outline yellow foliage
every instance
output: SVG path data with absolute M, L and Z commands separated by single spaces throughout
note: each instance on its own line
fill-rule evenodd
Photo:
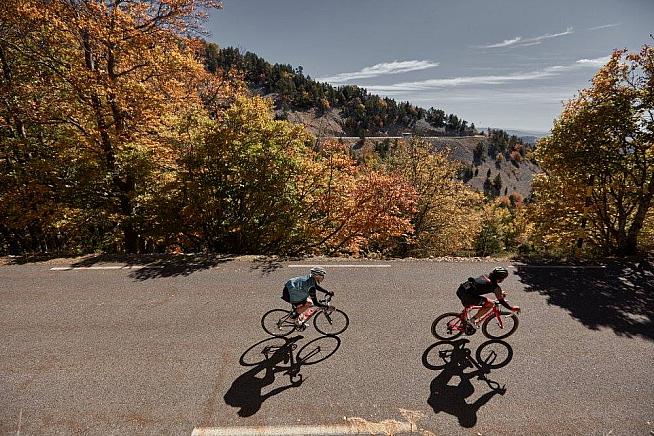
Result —
M 407 247 L 408 252 L 419 256 L 452 254 L 465 250 L 472 250 L 475 237 L 479 230 L 481 221 L 478 210 L 483 201 L 483 196 L 456 179 L 458 164 L 450 160 L 445 153 L 434 151 L 428 142 L 415 138 L 408 142 L 402 141 L 391 153 L 390 168 L 404 177 L 418 194 L 418 200 L 412 222 L 415 230 L 412 238 Z

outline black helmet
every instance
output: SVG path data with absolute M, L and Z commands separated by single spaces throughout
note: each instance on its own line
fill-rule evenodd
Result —
M 495 281 L 502 280 L 508 277 L 508 270 L 504 267 L 496 267 L 490 272 L 489 277 L 490 279 Z

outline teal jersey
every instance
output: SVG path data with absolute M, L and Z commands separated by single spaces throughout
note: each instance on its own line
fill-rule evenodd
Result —
M 292 278 L 286 282 L 285 286 L 288 291 L 291 304 L 305 301 L 310 295 L 312 287 L 320 289 L 314 277 L 309 275 Z M 315 296 L 315 289 L 313 293 Z

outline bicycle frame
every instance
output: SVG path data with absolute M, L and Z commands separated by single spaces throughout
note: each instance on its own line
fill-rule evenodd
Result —
M 449 322 L 447 326 L 453 330 L 465 332 L 466 329 L 465 320 L 468 320 L 470 316 L 470 311 L 475 310 L 479 310 L 483 308 L 483 306 L 477 305 L 473 305 L 471 306 L 465 306 L 461 312 L 459 316 L 461 323 L 459 323 L 455 320 Z M 499 324 L 500 329 L 503 329 L 504 327 L 502 320 L 501 313 L 498 307 L 499 301 L 494 301 L 491 309 L 478 320 L 478 324 L 481 325 L 487 318 L 494 317 L 496 318 Z
M 314 316 L 318 314 L 320 311 L 324 311 L 330 307 L 331 295 L 327 294 L 324 299 L 317 301 L 320 303 L 325 304 L 329 307 L 324 307 L 313 305 L 306 309 L 304 313 L 308 313 L 305 319 L 305 324 Z M 293 306 L 293 310 L 297 312 L 295 306 Z
M 264 314 L 261 320 L 262 327 L 268 333 L 274 336 L 285 336 L 289 334 L 293 331 L 303 331 L 308 325 L 310 320 L 313 318 L 313 324 L 317 331 L 325 335 L 336 335 L 341 333 L 349 326 L 349 319 L 343 311 L 337 309 L 330 304 L 331 296 L 327 295 L 325 299 L 318 300 L 321 306 L 316 305 L 309 308 L 311 312 L 304 311 L 303 321 L 301 325 L 296 325 L 297 317 L 293 317 L 293 310 L 281 309 L 273 309 Z
M 309 320 L 320 312 L 325 311 L 329 307 L 314 306 L 308 307 L 307 312 L 311 311 L 304 321 L 304 326 L 308 325 Z M 307 327 L 300 329 L 295 325 L 294 318 L 292 318 L 290 312 L 289 315 L 282 318 L 278 321 L 278 327 L 282 325 L 292 325 L 294 328 L 294 330 L 302 330 Z M 317 300 L 321 303 L 324 303 L 330 306 L 331 296 L 326 294 L 326 298 L 322 300 Z M 295 311 L 295 307 L 293 307 L 292 311 Z

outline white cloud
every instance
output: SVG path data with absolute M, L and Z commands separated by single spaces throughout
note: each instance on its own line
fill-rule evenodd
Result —
M 611 56 L 606 56 L 604 57 L 592 59 L 581 59 L 576 62 L 576 64 L 586 66 L 596 67 L 600 67 L 604 65 L 610 60 Z
M 610 24 L 592 27 L 587 29 L 587 30 L 594 31 L 592 30 L 597 30 L 615 27 L 616 27 L 622 24 L 620 23 L 612 23 L 614 24 Z
M 565 32 L 556 33 L 552 34 L 547 34 L 531 38 L 523 39 L 522 37 L 518 36 L 513 39 L 507 40 L 502 41 L 504 42 L 498 43 L 490 44 L 477 47 L 478 48 L 489 48 L 512 47 L 522 47 L 531 46 L 539 44 L 544 40 L 558 37 L 568 35 L 574 33 L 574 29 L 572 27 L 568 27 Z
M 558 65 L 547 67 L 541 70 L 526 72 L 519 72 L 503 75 L 496 75 L 474 76 L 439 79 L 432 79 L 421 81 L 400 83 L 389 85 L 375 85 L 371 86 L 361 85 L 364 88 L 372 92 L 378 92 L 390 94 L 417 91 L 425 91 L 430 89 L 447 88 L 469 85 L 496 85 L 522 81 L 535 80 L 557 76 L 565 72 L 589 67 L 596 68 L 602 65 L 608 61 L 609 57 L 604 57 L 593 59 L 581 59 L 570 65 Z
M 504 47 L 512 45 L 522 40 L 522 38 L 518 36 L 518 37 L 508 40 L 504 40 L 503 42 L 484 46 L 481 46 L 481 48 L 491 48 Z
M 440 64 L 435 62 L 412 60 L 410 61 L 396 61 L 378 64 L 368 67 L 356 72 L 342 73 L 333 76 L 314 79 L 320 82 L 341 83 L 357 79 L 377 77 L 379 76 L 397 74 L 413 71 L 422 70 L 438 66 Z
M 535 41 L 533 42 L 527 42 L 514 46 L 517 47 L 525 47 L 539 45 L 543 43 L 540 41 Z

